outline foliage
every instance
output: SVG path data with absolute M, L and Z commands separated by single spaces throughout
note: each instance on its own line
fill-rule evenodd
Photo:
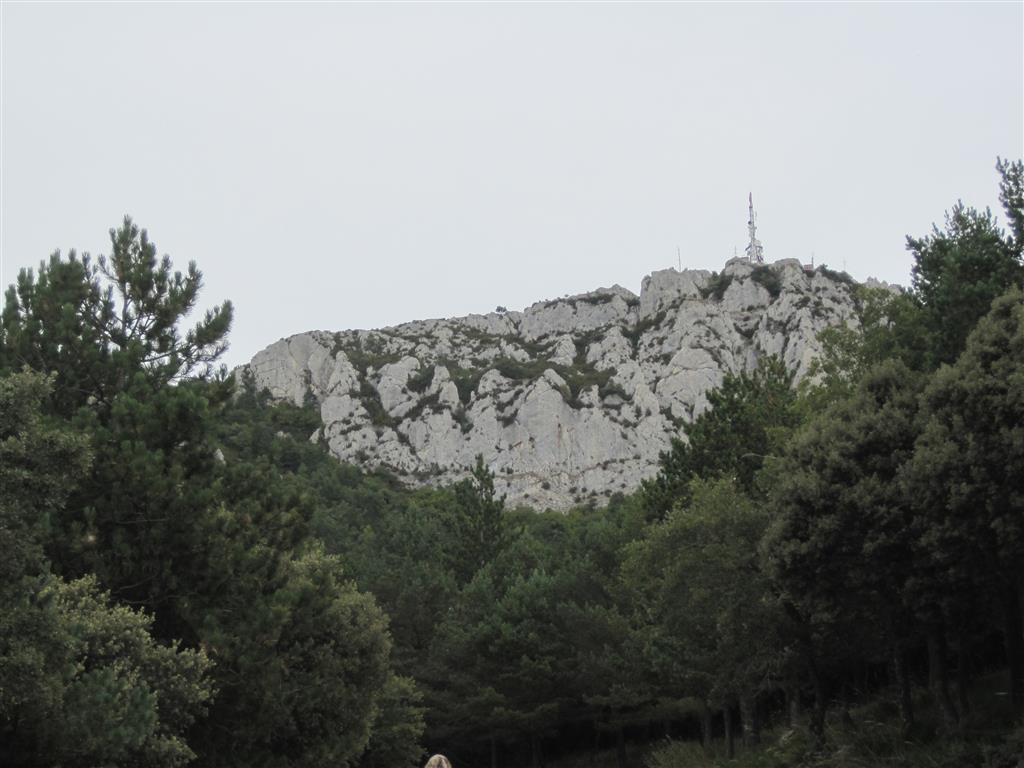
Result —
M 92 576 L 69 583 L 51 577 L 21 610 L 37 614 L 33 617 L 5 617 L 3 630 L 24 629 L 26 619 L 43 632 L 28 639 L 34 651 L 50 651 L 38 659 L 42 685 L 21 701 L 5 702 L 0 709 L 0 754 L 9 766 L 55 764 L 72 766 L 121 765 L 181 766 L 196 756 L 183 737 L 197 716 L 202 715 L 213 691 L 207 675 L 210 663 L 205 654 L 157 644 L 150 634 L 150 621 L 140 612 L 109 605 L 109 596 L 98 589 Z M 18 680 L 14 690 L 26 693 L 25 679 Z
M 343 352 L 350 362 L 360 373 L 363 380 L 371 370 L 379 371 L 383 366 L 397 362 L 403 355 L 399 352 L 386 352 L 387 338 L 384 334 L 359 332 L 350 336 L 335 334 L 334 353 Z
M 781 459 L 771 466 L 775 479 L 772 489 L 773 521 L 762 545 L 782 598 L 807 629 L 802 652 L 803 662 L 819 691 L 825 685 L 823 659 L 834 662 L 857 655 L 878 654 L 888 647 L 900 648 L 912 640 L 912 632 L 922 621 L 937 621 L 936 607 L 923 598 L 920 581 L 928 574 L 916 544 L 918 530 L 914 516 L 897 480 L 900 468 L 910 455 L 917 435 L 917 403 L 921 382 L 897 361 L 886 361 L 870 371 L 851 396 L 819 414 L 795 434 Z M 913 714 L 903 712 L 909 728 Z
M 408 768 L 420 765 L 424 751 L 420 743 L 425 725 L 423 717 L 422 696 L 412 679 L 391 674 L 388 678 L 376 703 L 376 714 L 371 727 L 371 735 L 365 751 L 358 761 L 358 768 Z
M 780 633 L 785 627 L 784 616 L 769 588 L 767 577 L 761 572 L 757 549 L 768 520 L 730 477 L 711 480 L 694 480 L 688 504 L 674 508 L 663 521 L 652 524 L 641 539 L 630 546 L 624 565 L 626 580 L 646 616 L 653 618 L 650 646 L 661 685 L 688 691 L 708 706 L 729 706 L 742 699 L 752 699 L 766 689 L 781 649 Z
M 655 315 L 638 320 L 634 327 L 622 329 L 623 336 L 630 341 L 633 347 L 636 348 L 642 335 L 651 329 L 662 326 L 661 325 L 667 317 L 667 313 L 664 309 L 655 314 Z
M 567 366 L 554 363 L 546 359 L 540 359 L 523 362 L 508 358 L 499 358 L 492 363 L 493 368 L 506 378 L 516 381 L 531 381 L 540 378 L 546 370 L 554 370 L 566 383 L 567 390 L 562 393 L 566 402 L 575 407 L 580 407 L 580 395 L 586 390 L 596 387 L 600 391 L 607 387 L 615 373 L 614 369 L 599 370 L 592 365 L 585 362 L 579 365 Z
M 811 364 L 807 376 L 801 383 L 802 406 L 809 413 L 821 411 L 830 404 L 846 398 L 869 369 L 885 360 L 896 358 L 912 370 L 926 370 L 928 366 L 928 342 L 922 310 L 916 299 L 907 293 L 860 286 L 855 291 L 858 307 L 857 326 L 845 325 L 826 328 L 818 336 L 823 351 Z
M 63 507 L 72 486 L 88 471 L 89 453 L 84 439 L 44 420 L 41 413 L 51 382 L 39 375 L 25 372 L 0 379 L 0 501 L 0 540 L 5 554 L 0 589 L 0 761 L 9 766 L 56 764 L 72 766 L 121 765 L 180 766 L 195 756 L 184 737 L 188 728 L 204 711 L 212 693 L 206 654 L 157 644 L 150 632 L 152 621 L 142 613 L 111 604 L 92 576 L 68 583 L 48 573 L 40 545 L 50 517 Z
M 425 366 L 415 373 L 410 376 L 406 385 L 410 391 L 422 394 L 431 385 L 435 371 L 435 365 Z
M 858 290 L 859 323 L 826 333 L 814 382 L 795 389 L 782 362 L 766 357 L 754 372 L 728 375 L 640 493 L 561 513 L 506 509 L 481 458 L 455 486 L 409 490 L 388 474 L 341 465 L 311 436 L 321 428 L 315 401 L 275 405 L 247 374 L 236 383 L 211 374 L 227 310 L 216 312 L 205 335 L 177 331 L 192 276 L 175 280 L 142 234 L 129 230 L 114 247 L 126 266 L 57 257 L 8 296 L 0 359 L 0 759 L 14 765 L 254 765 L 414 766 L 423 756 L 421 741 L 464 764 L 580 761 L 580 753 L 614 739 L 620 767 L 656 738 L 702 736 L 704 743 L 660 742 L 650 764 L 755 766 L 1014 765 L 1021 743 L 1009 724 L 1024 695 L 1024 654 L 1019 587 L 1024 565 L 1021 500 L 1024 297 L 1017 288 L 980 310 L 977 298 L 1003 280 L 963 276 L 997 252 L 1020 259 L 1020 166 L 999 161 L 1011 234 L 982 226 L 933 235 L 922 247 L 921 267 L 932 294 Z M 488 365 L 522 381 L 555 367 L 576 405 L 583 390 L 614 393 L 611 375 L 585 363 L 589 336 L 580 339 L 574 366 L 502 360 L 449 367 L 466 404 Z M 339 337 L 366 374 L 390 358 L 386 335 Z M 626 332 L 634 341 L 668 317 L 664 310 Z M 428 366 L 409 379 L 424 393 L 434 375 Z M 955 354 L 951 331 L 974 324 Z M 725 729 L 744 740 L 736 758 Z M 540 359 L 548 342 L 525 345 Z M 995 681 L 983 693 L 971 676 Z
M 209 375 L 230 320 L 230 305 L 210 314 L 192 332 L 180 334 L 176 324 L 197 299 L 199 272 L 171 276 L 169 259 L 158 264 L 145 236 L 128 224 L 115 236 L 115 255 L 95 270 L 54 258 L 54 273 L 62 276 L 59 295 L 48 277 L 41 285 L 23 277 L 21 294 L 10 292 L 3 348 L 6 362 L 14 356 L 42 365 L 74 344 L 76 353 L 62 363 L 49 409 L 87 437 L 94 457 L 90 470 L 61 486 L 68 503 L 44 505 L 36 531 L 60 576 L 74 578 L 91 573 L 116 601 L 148 610 L 157 640 L 206 650 L 216 662 L 213 672 L 217 692 L 208 718 L 191 726 L 189 747 L 154 746 L 153 738 L 177 739 L 184 725 L 150 715 L 162 689 L 131 671 L 125 650 L 95 688 L 82 687 L 83 694 L 123 704 L 142 719 L 123 733 L 94 716 L 98 761 L 110 747 L 98 734 L 124 740 L 125 760 L 141 760 L 132 750 L 143 749 L 180 764 L 196 754 L 199 764 L 334 764 L 357 760 L 365 749 L 388 670 L 390 645 L 384 618 L 371 597 L 356 590 L 335 558 L 308 536 L 313 507 L 301 480 L 270 462 L 316 464 L 289 434 L 305 441 L 311 421 L 307 409 L 283 410 L 256 426 L 224 419 L 235 388 L 230 380 Z M 194 664 L 195 703 L 210 698 L 204 662 Z M 40 590 L 20 581 L 10 599 L 31 600 Z M 66 304 L 51 324 L 52 302 L 77 295 L 86 299 Z M 112 635 L 127 637 L 129 619 L 120 617 Z M 218 437 L 237 439 L 222 460 Z M 94 389 L 69 393 L 68 382 L 86 382 Z M 43 484 L 29 478 L 23 482 L 41 498 Z M 254 403 L 264 397 L 248 390 L 240 397 Z M 290 446 L 259 456 L 260 446 Z M 82 732 L 68 726 L 69 734 L 88 744 Z M 26 545 L 24 561 L 31 564 L 32 548 Z M 114 285 L 104 294 L 100 276 Z M 117 606 L 117 616 L 137 615 Z
M 823 264 L 816 267 L 815 272 L 820 274 L 825 277 L 834 282 L 847 285 L 851 287 L 856 287 L 857 283 L 849 274 L 844 271 L 840 272 L 833 270 Z
M 979 594 L 1000 605 L 1003 614 L 1012 675 L 1011 695 L 1018 712 L 1024 711 L 1024 653 L 1020 607 L 1020 579 L 1024 569 L 1024 501 L 1019 480 L 1024 474 L 1024 294 L 1014 287 L 995 302 L 967 339 L 966 349 L 953 366 L 940 368 L 924 393 L 925 425 L 902 477 L 917 514 L 928 524 L 921 536 L 945 591 L 974 602 Z
M 204 606 L 204 639 L 218 665 L 219 695 L 200 734 L 205 753 L 200 763 L 244 765 L 270 758 L 278 765 L 329 766 L 358 758 L 366 748 L 377 705 L 378 693 L 385 684 L 389 646 L 383 616 L 370 596 L 359 592 L 346 580 L 338 559 L 313 546 L 300 556 L 281 563 L 277 577 L 257 592 L 254 584 L 229 585 L 217 602 Z M 255 552 L 257 558 L 271 553 Z
M 686 432 L 687 442 L 674 437 L 670 450 L 660 455 L 658 476 L 642 484 L 642 493 L 650 516 L 663 516 L 676 502 L 685 503 L 690 482 L 695 477 L 735 476 L 744 491 L 753 492 L 756 488 L 755 478 L 764 461 L 780 438 L 779 432 L 791 428 L 796 423 L 796 396 L 791 386 L 792 376 L 778 358 L 765 357 L 753 373 L 727 374 L 720 388 L 708 394 L 709 408 L 698 417 Z
M 1022 254 L 1021 223 L 1024 219 L 1022 204 L 1024 176 L 1021 160 L 1015 163 L 1001 162 L 996 166 L 1001 176 L 1000 197 L 1013 231 L 1009 236 L 1000 228 L 990 210 L 980 211 L 958 202 L 946 215 L 944 230 L 934 226 L 931 234 L 921 238 L 907 237 L 907 246 L 916 260 L 912 270 L 914 293 L 923 306 L 926 324 L 933 340 L 931 353 L 935 363 L 952 363 L 963 349 L 967 337 L 973 326 L 987 311 L 992 301 L 1013 285 L 1020 285 L 1024 277 Z
M 177 326 L 196 306 L 203 278 L 193 261 L 185 273 L 173 272 L 169 257 L 158 258 L 155 244 L 127 216 L 120 228 L 110 231 L 112 254 L 93 262 L 87 253 L 79 260 L 73 250 L 66 261 L 57 252 L 39 267 L 38 277 L 30 270 L 21 270 L 17 284 L 7 289 L 0 338 L 0 370 L 12 371 L 27 366 L 39 372 L 56 372 L 52 403 L 57 412 L 70 417 L 78 407 L 91 403 L 102 412 L 112 407 L 112 399 L 140 373 L 153 387 L 192 376 L 208 377 L 213 372 L 213 365 L 226 348 L 226 337 L 233 316 L 230 301 L 206 313 L 203 319 L 183 334 Z
M 713 272 L 703 287 L 700 288 L 701 295 L 704 299 L 710 298 L 716 301 L 721 301 L 725 293 L 733 281 L 733 276 L 729 274 Z
M 781 278 L 776 270 L 768 266 L 760 265 L 754 267 L 750 276 L 753 281 L 759 284 L 766 289 L 772 299 L 778 298 L 782 290 L 782 283 Z
M 494 474 L 484 464 L 482 456 L 478 455 L 470 476 L 454 486 L 454 504 L 452 510 L 452 530 L 458 559 L 455 564 L 455 570 L 463 582 L 467 582 L 483 567 L 497 556 L 505 544 L 506 534 L 504 519 L 504 497 L 497 497 L 494 486 Z

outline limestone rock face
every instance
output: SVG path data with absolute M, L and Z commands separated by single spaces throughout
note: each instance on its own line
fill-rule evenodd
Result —
M 496 487 L 510 502 L 559 509 L 590 500 L 600 504 L 616 491 L 628 492 L 656 473 L 659 453 L 708 407 L 708 395 L 728 373 L 752 370 L 764 355 L 778 355 L 800 379 L 820 350 L 816 335 L 827 326 L 857 323 L 852 280 L 827 270 L 809 271 L 794 259 L 759 267 L 735 258 L 718 275 L 704 270 L 659 270 L 644 279 L 639 297 L 619 286 L 535 304 L 525 310 L 410 323 L 375 331 L 310 332 L 280 340 L 259 353 L 245 367 L 258 388 L 267 388 L 273 397 L 299 404 L 316 402 L 324 425 L 311 438 L 323 441 L 339 460 L 369 467 L 385 466 L 411 485 L 447 483 L 463 478 L 479 453 L 496 475 Z

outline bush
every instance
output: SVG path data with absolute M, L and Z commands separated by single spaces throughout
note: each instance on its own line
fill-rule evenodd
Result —
M 624 337 L 630 341 L 635 350 L 637 346 L 640 338 L 644 333 L 652 328 L 660 326 L 667 316 L 667 312 L 664 309 L 652 317 L 640 321 L 633 327 L 622 331 Z
M 726 291 L 731 284 L 734 276 L 713 272 L 704 287 L 700 289 L 702 297 L 706 299 L 711 298 L 716 301 L 721 301 Z
M 460 367 L 449 361 L 441 361 L 448 369 L 451 380 L 455 383 L 459 396 L 460 401 L 464 404 L 468 405 L 486 369 L 482 368 L 465 369 Z
M 372 336 L 363 341 L 357 336 L 352 339 L 347 339 L 345 334 L 337 333 L 334 338 L 333 355 L 340 351 L 344 353 L 351 363 L 364 376 L 370 368 L 378 370 L 385 365 L 394 363 L 401 359 L 403 354 L 399 352 L 388 353 L 384 352 L 386 345 L 382 336 Z
M 418 371 L 410 376 L 405 387 L 410 391 L 420 393 L 425 392 L 432 382 L 435 371 L 435 365 L 430 365 L 422 368 Z
M 829 269 L 826 265 L 822 264 L 816 268 L 815 272 L 820 274 L 835 282 L 848 285 L 854 287 L 858 284 L 846 271 L 839 272 Z
M 458 407 L 453 412 L 453 418 L 459 425 L 462 433 L 465 434 L 472 430 L 473 423 L 464 407 Z
M 751 279 L 759 284 L 767 290 L 772 299 L 778 298 L 782 289 L 782 283 L 779 275 L 773 268 L 766 266 L 756 266 L 751 275 Z
M 714 760 L 707 755 L 699 743 L 687 741 L 667 741 L 664 745 L 651 751 L 645 762 L 646 768 L 713 768 L 716 764 Z
M 374 426 L 385 427 L 392 427 L 394 423 L 392 418 L 385 410 L 383 406 L 378 392 L 369 381 L 363 378 L 360 383 L 359 399 L 370 417 L 371 422 Z

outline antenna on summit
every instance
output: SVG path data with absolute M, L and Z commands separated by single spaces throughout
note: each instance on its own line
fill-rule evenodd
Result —
M 750 241 L 745 250 L 747 255 L 748 261 L 760 264 L 764 261 L 762 244 L 756 237 L 756 218 L 753 207 L 752 200 L 752 191 L 748 196 L 749 215 L 748 222 L 748 229 Z
M 678 271 L 682 272 L 681 265 L 681 250 L 679 246 L 677 246 L 677 253 Z

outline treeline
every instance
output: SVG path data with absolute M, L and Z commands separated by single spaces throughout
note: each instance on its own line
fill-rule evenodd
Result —
M 760 765 L 788 765 L 838 748 L 830 723 L 855 719 L 865 701 L 898 723 L 899 743 L 938 743 L 953 765 L 1014 765 L 1024 732 L 1012 730 L 1024 715 L 1024 296 L 1024 166 L 998 163 L 1008 233 L 988 213 L 957 205 L 929 236 L 907 241 L 916 261 L 910 293 L 860 289 L 859 327 L 829 330 L 813 375 L 796 387 L 781 362 L 766 358 L 753 373 L 727 376 L 703 413 L 661 459 L 660 472 L 634 495 L 563 513 L 506 508 L 482 462 L 454 487 L 408 491 L 390 476 L 341 465 L 308 436 L 320 425 L 316 407 L 275 404 L 249 380 L 233 381 L 215 369 L 232 317 L 227 303 L 186 332 L 180 325 L 197 300 L 202 278 L 193 265 L 180 275 L 130 221 L 114 232 L 107 259 L 56 255 L 8 291 L 0 337 L 0 569 L 0 763 L 13 766 L 62 765 L 412 766 L 429 750 L 446 752 L 458 766 L 534 764 L 586 750 L 616 749 L 620 765 L 635 764 L 634 744 L 668 737 L 731 753 L 737 740 L 753 747 L 766 730 L 785 725 L 796 735 Z M 997 702 L 977 700 L 978 678 L 997 679 Z M 688 764 L 667 745 L 650 758 L 658 766 Z
M 3 575 L 0 585 L 0 764 L 7 766 L 221 765 L 312 766 L 410 764 L 418 759 L 422 714 L 412 682 L 395 674 L 385 616 L 370 594 L 358 590 L 341 563 L 310 533 L 314 510 L 304 483 L 265 455 L 226 461 L 221 445 L 235 385 L 213 366 L 224 348 L 233 308 L 225 302 L 187 331 L 179 323 L 196 305 L 202 278 L 194 264 L 176 273 L 145 234 L 128 220 L 111 234 L 111 254 L 100 258 L 54 255 L 35 272 L 24 269 L 6 294 L 0 350 L 0 541 Z

